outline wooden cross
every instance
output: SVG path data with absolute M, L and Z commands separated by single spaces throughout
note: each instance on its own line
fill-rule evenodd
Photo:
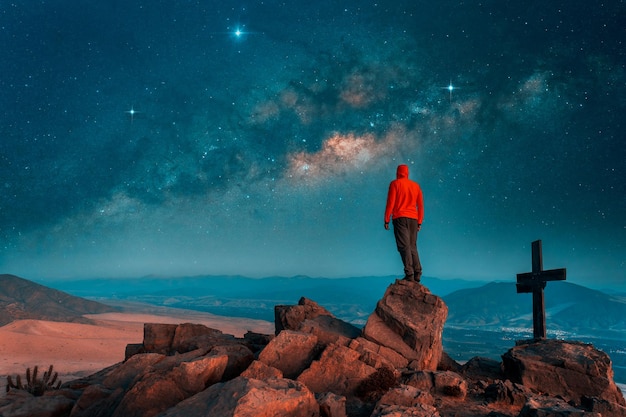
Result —
M 541 240 L 532 242 L 532 272 L 517 274 L 517 293 L 527 293 L 532 292 L 533 296 L 533 331 L 535 339 L 546 339 L 546 323 L 545 312 L 544 289 L 548 281 L 566 280 L 566 268 L 549 270 L 543 271 L 542 244 Z

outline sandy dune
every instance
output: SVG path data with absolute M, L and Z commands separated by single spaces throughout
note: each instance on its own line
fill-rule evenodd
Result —
M 130 343 L 141 343 L 143 339 L 143 324 L 148 322 L 155 323 L 199 323 L 239 337 L 249 330 L 268 334 L 274 332 L 274 324 L 266 321 L 223 317 L 185 310 L 159 309 L 157 315 L 151 312 L 121 313 L 110 313 L 85 316 L 95 321 L 94 325 L 31 320 L 16 321 L 0 328 L 0 392 L 4 393 L 7 375 L 21 374 L 23 379 L 27 367 L 39 366 L 41 372 L 52 364 L 64 382 L 93 373 L 123 360 L 126 345 Z

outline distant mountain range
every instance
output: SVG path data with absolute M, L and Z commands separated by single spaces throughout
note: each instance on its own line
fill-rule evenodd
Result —
M 322 305 L 338 317 L 350 322 L 363 325 L 388 287 L 397 277 L 392 276 L 380 277 L 361 277 L 334 279 L 301 276 L 291 277 L 271 277 L 256 279 L 239 276 L 197 276 L 174 278 L 147 277 L 132 279 L 102 279 L 78 281 L 61 281 L 49 283 L 51 286 L 78 296 L 104 300 L 115 299 L 141 302 L 176 308 L 182 308 L 208 312 L 228 317 L 245 317 L 274 321 L 274 306 L 282 304 L 296 304 L 301 297 L 309 298 Z M 483 285 L 485 282 L 429 278 L 424 280 L 432 293 L 441 295 L 451 293 L 458 290 Z
M 338 317 L 357 325 L 363 325 L 388 287 L 397 277 L 361 277 L 334 279 L 305 277 L 272 277 L 256 279 L 239 276 L 197 276 L 176 278 L 147 277 L 121 280 L 113 279 L 55 282 L 50 285 L 74 295 L 100 300 L 115 299 L 141 302 L 170 307 L 197 310 L 230 317 L 245 317 L 274 321 L 274 305 L 296 303 L 303 296 L 318 302 Z M 448 306 L 450 312 L 445 326 L 498 331 L 503 328 L 532 328 L 532 295 L 527 293 L 517 294 L 514 282 L 493 282 L 439 279 L 426 277 L 422 280 L 432 293 L 442 297 Z M 547 327 L 549 331 L 563 331 L 578 334 L 602 332 L 603 336 L 626 340 L 626 297 L 609 294 L 567 282 L 550 282 L 545 289 Z
M 581 335 L 590 334 L 626 340 L 626 297 L 608 294 L 567 282 L 549 282 L 544 291 L 546 310 L 547 329 Z M 515 282 L 493 282 L 478 288 L 460 290 L 443 297 L 450 311 L 446 325 L 451 327 L 478 328 L 485 330 L 496 330 L 506 328 L 532 328 L 532 294 L 527 293 L 517 294 Z
M 33 319 L 66 322 L 90 323 L 90 321 L 82 316 L 86 314 L 93 314 L 118 311 L 118 309 L 93 301 L 74 296 L 12 275 L 0 275 L 0 326 L 3 326 L 15 320 L 26 319 Z

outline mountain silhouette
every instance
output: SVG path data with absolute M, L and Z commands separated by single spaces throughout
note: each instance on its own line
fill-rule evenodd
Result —
M 118 309 L 93 301 L 70 295 L 61 291 L 50 288 L 16 276 L 4 274 L 0 276 L 0 327 L 17 320 L 26 319 L 32 319 L 65 322 L 90 323 L 91 321 L 82 315 L 86 314 L 95 314 L 118 311 Z

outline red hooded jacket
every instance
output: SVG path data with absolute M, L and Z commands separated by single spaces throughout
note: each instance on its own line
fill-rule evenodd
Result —
M 413 181 L 408 178 L 409 172 L 407 165 L 399 165 L 397 168 L 397 179 L 391 182 L 389 187 L 385 212 L 385 222 L 389 222 L 390 216 L 394 219 L 402 217 L 417 219 L 418 224 L 422 224 L 424 213 L 423 196 L 421 188 L 418 183 Z

